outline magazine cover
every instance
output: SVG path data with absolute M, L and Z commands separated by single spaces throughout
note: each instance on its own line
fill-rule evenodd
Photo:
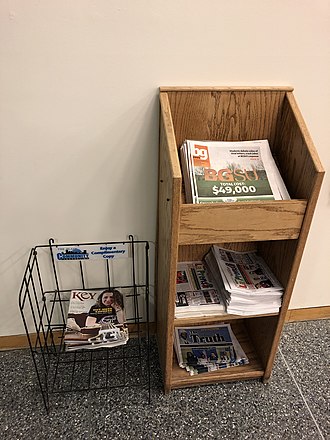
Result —
M 126 324 L 123 294 L 117 289 L 107 289 L 94 291 L 84 290 L 73 290 L 71 293 L 66 328 L 64 337 L 64 341 L 68 349 L 79 348 L 94 348 L 108 346 L 121 345 L 126 343 L 128 339 L 128 334 Z
M 191 193 L 192 197 L 188 196 L 188 202 L 197 203 L 230 202 L 256 200 L 278 200 L 289 197 L 282 179 L 271 153 L 267 140 L 262 140 L 235 142 L 207 142 L 187 140 L 181 148 L 186 152 L 181 154 L 181 159 L 183 163 L 186 190 L 187 194 Z
M 222 368 L 247 364 L 248 359 L 237 339 L 232 331 L 230 324 L 222 324 L 224 325 L 198 326 L 186 328 L 180 327 L 175 328 L 175 349 L 180 367 L 185 368 L 192 374 L 197 374 L 208 371 L 213 371 Z M 198 368 L 201 366 L 207 368 Z

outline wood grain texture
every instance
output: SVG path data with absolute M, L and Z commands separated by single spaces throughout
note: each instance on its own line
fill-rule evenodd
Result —
M 159 349 L 160 361 L 164 376 L 164 384 L 166 392 L 170 389 L 171 377 L 171 364 L 173 349 L 173 344 L 175 293 L 175 277 L 172 275 L 175 273 L 177 264 L 179 211 L 181 180 L 181 174 L 177 154 L 173 129 L 167 100 L 165 96 L 161 101 L 160 142 L 159 163 L 158 230 L 157 244 L 158 242 L 157 261 L 158 266 L 157 277 L 157 334 Z
M 178 261 L 184 262 L 189 261 L 198 261 L 202 260 L 205 255 L 209 250 L 212 244 L 195 244 L 193 245 L 180 245 L 178 255 Z M 229 249 L 235 251 L 252 251 L 258 249 L 258 243 L 252 242 L 235 242 L 231 243 L 225 242 L 227 243 L 212 243 L 224 248 Z
M 160 92 L 191 91 L 195 92 L 208 91 L 233 91 L 237 92 L 250 91 L 269 91 L 267 92 L 276 91 L 274 92 L 281 91 L 294 91 L 293 87 L 289 86 L 183 86 L 185 87 L 179 86 L 163 86 L 159 88 Z
M 289 303 L 314 212 L 324 173 L 315 148 L 294 98 L 290 87 L 240 87 L 198 88 L 184 87 L 172 88 L 161 88 L 161 102 L 162 108 L 160 152 L 159 228 L 158 243 L 159 254 L 158 269 L 158 286 L 159 291 L 158 308 L 159 343 L 165 381 L 165 390 L 204 383 L 261 377 L 265 382 L 269 379 L 283 326 L 288 314 Z M 251 365 L 210 374 L 191 377 L 173 362 L 173 329 L 175 325 L 214 322 L 224 322 L 224 316 L 209 318 L 175 321 L 174 315 L 175 281 L 177 261 L 201 260 L 213 242 L 235 250 L 258 250 L 284 287 L 283 303 L 279 314 L 245 318 L 227 316 L 227 320 L 236 325 L 240 341 L 251 356 Z M 274 156 L 291 196 L 289 201 L 249 202 L 230 204 L 214 204 L 196 205 L 186 204 L 184 194 L 177 150 L 185 139 L 238 141 L 239 140 L 268 139 Z
M 283 103 L 277 127 L 277 131 L 273 149 L 281 174 L 285 181 L 289 192 L 292 198 L 300 199 L 309 199 L 314 191 L 315 187 L 314 181 L 320 174 L 324 174 L 324 170 L 321 164 L 316 150 L 305 123 L 296 103 L 292 93 L 287 93 Z
M 202 243 L 215 243 L 221 235 L 223 242 L 273 240 L 293 239 L 299 236 L 300 231 L 306 207 L 306 201 L 293 200 L 295 201 L 240 202 L 240 203 L 187 205 L 182 205 L 181 210 L 179 237 L 179 244 Z
M 220 314 L 212 316 L 197 317 L 199 325 L 212 325 L 222 323 L 226 323 L 234 321 L 243 320 L 241 319 L 247 318 L 240 315 L 233 315 L 225 313 L 224 314 Z M 175 318 L 174 323 L 175 327 L 193 326 L 196 325 L 196 317 L 190 318 L 187 317 L 183 318 Z M 272 314 L 268 314 L 262 315 L 263 317 L 278 316 L 278 313 L 274 313 Z M 248 320 L 253 318 L 260 317 L 256 315 L 252 315 L 248 317 Z
M 168 93 L 177 144 L 178 148 L 185 139 L 202 140 L 241 141 L 245 140 L 268 139 L 271 146 L 274 143 L 279 112 L 286 92 L 279 90 L 256 90 L 232 91 L 206 91 L 202 92 L 188 91 L 175 91 Z
M 168 95 L 162 92 L 160 95 L 161 114 L 161 118 L 160 137 L 161 145 L 166 146 L 166 150 L 168 155 L 166 166 L 170 168 L 169 172 L 170 172 L 173 178 L 178 179 L 182 179 L 180 162 L 178 157 L 176 136 L 173 124 L 172 115 L 169 102 Z
M 330 306 L 324 306 L 320 307 L 317 307 L 297 309 L 288 310 L 286 317 L 286 322 L 308 321 L 311 320 L 330 319 Z
M 261 362 L 264 369 L 269 365 L 269 359 L 272 353 L 273 348 L 275 344 L 273 344 L 280 318 L 280 314 L 273 316 L 262 316 L 246 319 L 246 327 L 250 338 Z
M 3 336 L 0 337 L 0 350 L 7 350 L 14 349 L 29 348 L 29 343 L 28 338 L 26 334 L 21 335 Z M 39 337 L 34 333 L 29 335 L 31 343 L 33 347 L 41 345 L 39 344 L 44 344 L 45 340 L 42 333 Z M 52 333 L 53 337 L 53 341 L 56 345 L 60 345 L 61 341 L 62 333 L 61 331 L 53 331 Z M 49 345 L 51 343 L 51 337 L 49 333 L 48 338 Z
M 288 174 L 287 179 L 290 183 L 292 192 L 297 197 L 304 197 L 308 201 L 304 218 L 298 240 L 290 242 L 283 242 L 282 249 L 280 249 L 281 243 L 274 246 L 272 250 L 268 243 L 268 255 L 273 255 L 273 261 L 282 257 L 282 261 L 281 265 L 282 269 L 279 273 L 279 277 L 283 279 L 283 275 L 286 277 L 284 286 L 285 287 L 279 319 L 269 355 L 264 378 L 266 381 L 270 378 L 273 365 L 295 283 L 311 224 L 324 176 L 324 171 L 304 121 L 295 101 L 292 93 L 288 93 L 283 104 L 283 110 L 281 118 L 279 122 L 280 132 L 282 161 L 289 165 L 287 169 Z

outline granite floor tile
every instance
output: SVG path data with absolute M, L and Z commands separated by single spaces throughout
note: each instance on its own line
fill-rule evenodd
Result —
M 90 423 L 88 407 L 88 401 L 76 393 L 68 394 L 65 396 L 57 396 L 52 405 L 52 410 L 48 416 L 43 406 L 38 399 L 40 399 L 40 394 L 28 392 L 26 396 L 26 404 L 17 408 L 5 408 L 1 409 L 1 440 L 25 439 L 46 440 L 55 440 L 59 439 L 72 440 L 79 438 L 88 439 Z
M 1 379 L 0 419 L 0 436 L 2 440 L 29 439 L 44 440 L 88 438 L 90 422 L 89 417 L 89 402 L 80 393 L 69 393 L 50 396 L 51 413 L 47 415 L 30 354 L 29 350 L 15 350 L 13 351 L 0 352 Z
M 259 381 L 241 382 L 200 387 L 173 391 L 170 395 L 166 396 L 159 390 L 154 390 L 151 406 L 141 402 L 131 402 L 132 392 L 122 394 L 122 402 L 118 395 L 114 398 L 101 393 L 96 395 L 91 409 L 93 416 L 91 420 L 91 439 L 104 439 L 108 438 L 127 439 L 229 439 L 305 439 L 318 438 L 318 431 L 299 393 L 286 369 L 282 359 L 278 357 L 272 381 L 266 386 Z
M 330 367 L 329 363 L 330 355 L 330 320 L 318 320 L 316 321 L 311 321 L 292 323 L 286 324 L 282 337 L 280 346 L 280 350 L 290 371 L 306 402 L 324 438 L 330 438 Z
M 328 427 L 329 403 L 325 394 L 328 389 L 328 378 L 329 340 L 328 323 L 317 321 L 317 323 L 299 323 L 285 327 L 281 343 L 281 350 L 276 359 L 272 378 L 267 386 L 258 381 L 234 382 L 172 391 L 168 396 L 163 394 L 156 344 L 151 345 L 151 403 L 148 405 L 148 388 L 118 388 L 97 391 L 50 394 L 50 414 L 46 415 L 29 350 L 0 352 L 1 379 L 0 384 L 0 425 L 1 439 L 7 440 L 32 438 L 37 440 L 74 439 L 94 440 L 99 439 L 183 440 L 190 439 L 245 440 L 284 439 L 326 439 L 329 434 Z M 102 361 L 93 371 L 93 383 L 101 383 L 105 373 Z M 65 364 L 59 375 L 62 381 L 58 389 L 65 389 L 70 380 L 65 373 Z M 79 363 L 76 371 L 85 378 L 84 363 Z M 134 363 L 129 373 L 132 381 L 137 373 Z M 79 377 L 75 377 L 75 387 L 79 389 Z M 116 380 L 110 375 L 110 382 Z

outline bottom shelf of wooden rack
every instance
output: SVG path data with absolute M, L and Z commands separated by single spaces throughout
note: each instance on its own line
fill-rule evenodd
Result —
M 232 328 L 234 332 L 249 360 L 249 364 L 243 366 L 231 367 L 207 373 L 190 376 L 188 372 L 184 369 L 179 367 L 175 352 L 173 358 L 171 384 L 171 389 L 181 388 L 221 382 L 237 381 L 244 380 L 259 379 L 264 376 L 264 369 L 248 336 L 243 323 L 232 324 Z

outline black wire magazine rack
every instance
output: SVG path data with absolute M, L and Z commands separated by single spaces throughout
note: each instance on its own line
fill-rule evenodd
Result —
M 45 408 L 48 414 L 50 410 L 50 395 L 69 392 L 87 392 L 95 390 L 139 387 L 139 396 L 145 395 L 147 402 L 150 403 L 150 361 L 149 306 L 149 242 L 136 240 L 130 235 L 127 241 L 108 241 L 88 243 L 70 243 L 58 244 L 51 238 L 48 244 L 35 246 L 30 252 L 19 294 L 19 306 Z M 72 290 L 89 291 L 101 291 L 106 289 L 118 289 L 123 292 L 127 324 L 129 331 L 129 339 L 126 345 L 93 349 L 88 348 L 68 351 L 64 342 L 70 296 Z

